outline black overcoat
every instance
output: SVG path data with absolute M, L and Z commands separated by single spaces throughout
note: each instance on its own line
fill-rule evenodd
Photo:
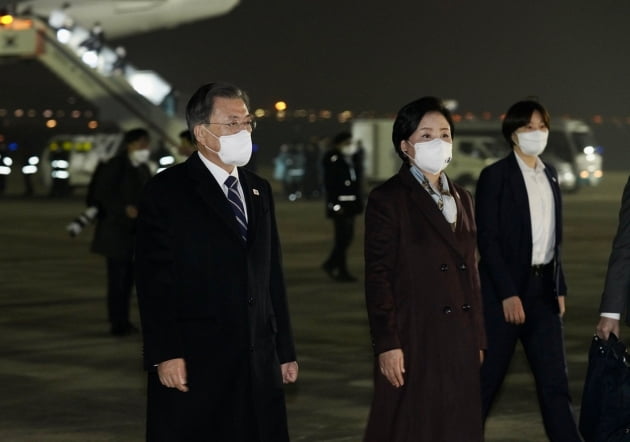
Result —
M 150 171 L 147 165 L 133 166 L 126 152 L 115 156 L 105 163 L 98 166 L 90 184 L 90 193 L 88 205 L 95 204 L 98 208 L 96 225 L 91 247 L 91 251 L 109 258 L 131 260 L 133 256 L 134 241 L 136 229 L 136 219 L 130 218 L 126 212 L 126 206 L 138 206 L 142 191 L 150 176 Z
M 177 358 L 185 358 L 190 392 L 184 393 L 156 385 L 149 384 L 149 427 L 161 428 L 166 440 L 246 441 L 252 425 L 256 427 L 262 442 L 279 442 L 288 440 L 280 364 L 296 360 L 287 303 L 271 189 L 268 182 L 246 170 L 238 168 L 239 179 L 243 189 L 248 217 L 248 241 L 241 240 L 233 212 L 223 191 L 196 153 L 185 162 L 163 171 L 149 182 L 141 202 L 137 238 L 137 285 L 144 340 L 144 361 L 149 370 L 162 361 Z
M 374 395 L 365 436 L 368 442 L 463 441 L 478 442 L 482 440 L 480 385 L 480 352 L 486 345 L 479 280 L 476 264 L 476 232 L 471 195 L 466 190 L 448 181 L 457 206 L 457 222 L 454 232 L 433 200 L 411 173 L 408 165 L 404 165 L 397 175 L 372 191 L 368 199 L 365 218 L 365 249 L 366 301 L 375 355 L 396 348 L 403 349 L 405 366 L 405 385 L 398 389 L 392 386 L 380 372 L 377 358 L 374 369 Z

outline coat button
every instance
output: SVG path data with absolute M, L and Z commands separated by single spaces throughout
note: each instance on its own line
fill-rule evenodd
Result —
M 463 264 L 460 264 L 459 269 L 463 271 L 467 269 L 467 267 L 465 263 L 461 263 Z
M 447 264 L 443 264 L 440 266 L 440 270 L 443 272 L 449 271 L 448 270 L 448 266 Z
M 452 313 L 452 308 L 449 306 L 445 306 L 443 309 L 443 314 L 447 315 L 448 314 Z
M 255 301 L 256 300 L 252 297 L 249 297 L 248 299 L 248 303 L 249 305 L 253 305 Z
M 347 187 L 351 185 L 351 181 L 349 180 L 345 180 L 344 184 L 346 185 L 344 186 L 348 186 Z
M 470 311 L 472 307 L 471 306 L 470 304 L 465 304 L 461 306 L 462 310 L 466 312 Z

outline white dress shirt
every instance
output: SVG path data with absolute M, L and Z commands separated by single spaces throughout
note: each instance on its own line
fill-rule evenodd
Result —
M 211 173 L 223 191 L 227 199 L 228 192 L 228 188 L 225 183 L 228 176 L 234 176 L 237 180 L 237 186 L 240 198 L 243 203 L 243 207 L 245 207 L 245 217 L 248 222 L 248 218 L 246 206 L 243 189 L 239 177 L 238 172 L 238 168 L 235 166 L 231 173 L 229 173 L 220 167 L 203 156 L 201 153 L 197 152 L 197 153 L 204 164 Z
M 550 263 L 554 256 L 555 246 L 555 213 L 554 200 L 551 185 L 544 171 L 545 166 L 539 158 L 536 158 L 536 164 L 534 168 L 529 167 L 516 153 L 515 155 L 524 179 L 527 191 L 530 211 L 532 232 L 532 265 L 538 265 Z

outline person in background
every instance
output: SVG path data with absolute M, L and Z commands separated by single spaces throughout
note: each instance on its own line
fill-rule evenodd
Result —
M 562 203 L 556 170 L 538 157 L 546 147 L 550 124 L 549 113 L 538 101 L 524 99 L 509 107 L 502 124 L 503 135 L 512 151 L 508 156 L 485 168 L 480 175 L 476 190 L 476 214 L 480 260 L 480 270 L 488 348 L 481 378 L 484 422 L 487 417 L 494 399 L 503 382 L 518 340 L 522 343 L 536 382 L 539 403 L 547 436 L 551 442 L 581 441 L 571 406 L 564 349 L 562 317 L 565 311 L 565 298 L 567 291 L 560 253 L 562 238 Z
M 365 294 L 374 354 L 374 391 L 364 442 L 455 441 L 479 442 L 483 440 L 481 415 L 480 370 L 485 342 L 479 280 L 476 264 L 476 232 L 471 194 L 449 179 L 444 171 L 452 157 L 453 122 L 450 113 L 436 97 L 423 97 L 404 106 L 397 114 L 392 133 L 393 144 L 403 163 L 398 173 L 370 193 L 365 214 Z
M 283 384 L 296 382 L 298 369 L 283 274 L 272 192 L 268 182 L 244 168 L 253 153 L 251 133 L 255 126 L 247 95 L 239 87 L 224 83 L 210 83 L 199 88 L 189 100 L 186 110 L 187 124 L 198 150 L 185 161 L 160 172 L 148 183 L 140 205 L 137 242 L 137 285 L 144 343 L 144 359 L 148 374 L 147 405 L 147 441 L 285 442 L 289 440 Z
M 149 146 L 150 136 L 144 128 L 136 128 L 125 133 L 119 153 L 106 162 L 99 166 L 92 179 L 87 203 L 88 207 L 95 207 L 96 225 L 91 248 L 92 252 L 102 255 L 106 258 L 107 270 L 107 296 L 108 316 L 110 324 L 110 333 L 115 336 L 125 336 L 139 331 L 130 321 L 130 302 L 134 279 L 134 243 L 138 213 L 138 205 L 142 189 L 150 177 L 150 170 L 147 164 L 150 154 Z
M 183 130 L 179 135 L 180 142 L 177 148 L 179 154 L 183 157 L 187 158 L 191 155 L 197 151 L 197 149 L 194 143 L 191 135 L 189 130 Z
M 341 132 L 334 137 L 331 148 L 327 151 L 322 160 L 324 185 L 326 196 L 326 216 L 332 220 L 334 228 L 334 240 L 332 250 L 321 268 L 334 280 L 340 282 L 353 282 L 358 279 L 350 274 L 347 265 L 347 251 L 352 242 L 354 234 L 354 221 L 356 216 L 363 212 L 363 196 L 362 187 L 363 165 L 362 156 L 359 152 L 350 132 Z
M 626 322 L 630 321 L 628 310 L 630 306 L 630 254 L 630 177 L 623 191 L 617 232 L 612 245 L 612 249 L 609 260 L 604 289 L 601 299 L 600 310 L 600 319 L 596 329 L 597 336 L 607 341 L 611 333 L 620 338 L 620 324 L 621 314 L 625 312 Z

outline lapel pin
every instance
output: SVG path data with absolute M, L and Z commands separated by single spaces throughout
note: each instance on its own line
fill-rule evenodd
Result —
M 259 196 L 259 192 L 258 189 L 254 188 L 252 190 L 253 194 Z

